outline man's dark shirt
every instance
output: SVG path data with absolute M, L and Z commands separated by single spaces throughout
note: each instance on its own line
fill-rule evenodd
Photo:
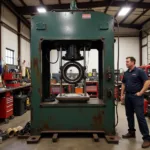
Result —
M 139 92 L 140 92 L 143 87 L 145 81 L 148 80 L 148 76 L 146 74 L 142 69 L 138 68 L 135 67 L 134 69 L 130 71 L 129 68 L 124 74 L 124 76 L 122 81 L 125 85 L 125 91 L 128 93 L 134 93 L 132 94 Z

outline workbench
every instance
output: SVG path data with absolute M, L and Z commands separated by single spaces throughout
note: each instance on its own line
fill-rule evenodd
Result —
M 31 87 L 31 83 L 30 83 L 26 84 L 26 85 L 13 88 L 0 88 L 0 93 L 13 92 L 11 91 L 22 89 L 27 87 Z

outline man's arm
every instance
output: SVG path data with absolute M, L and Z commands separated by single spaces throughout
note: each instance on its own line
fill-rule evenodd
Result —
M 140 70 L 140 78 L 141 80 L 144 84 L 142 89 L 140 89 L 142 90 L 135 94 L 138 96 L 139 96 L 143 95 L 145 91 L 149 88 L 150 82 L 150 80 L 148 80 L 148 77 L 146 73 L 142 70 Z
M 121 91 L 121 96 L 124 96 L 125 86 L 124 82 L 123 84 L 122 82 Z
M 126 82 L 125 77 L 125 73 L 124 73 L 122 81 L 121 92 L 121 99 L 122 101 L 124 97 L 125 85 Z
M 145 91 L 149 88 L 150 82 L 150 80 L 146 80 L 143 87 L 139 93 L 140 95 L 137 94 L 138 96 L 143 95 Z

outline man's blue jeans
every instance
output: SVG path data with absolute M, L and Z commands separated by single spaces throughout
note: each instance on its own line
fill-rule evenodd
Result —
M 140 131 L 143 136 L 143 140 L 148 140 L 150 141 L 149 131 L 148 127 L 144 114 L 144 97 L 142 96 L 137 96 L 134 94 L 130 93 L 126 93 L 125 102 L 126 114 L 128 123 L 129 131 L 135 131 L 134 113 L 134 111 L 137 117 L 138 122 Z

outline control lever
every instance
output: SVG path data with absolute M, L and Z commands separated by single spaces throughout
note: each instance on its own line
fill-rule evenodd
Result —
M 110 69 L 110 67 L 108 67 L 106 74 L 106 78 L 109 82 L 112 78 L 112 73 Z
M 112 97 L 113 93 L 111 89 L 107 89 L 107 97 L 110 97 L 108 98 Z
M 106 77 L 108 81 L 111 80 L 112 76 L 112 73 L 111 72 L 107 72 Z

